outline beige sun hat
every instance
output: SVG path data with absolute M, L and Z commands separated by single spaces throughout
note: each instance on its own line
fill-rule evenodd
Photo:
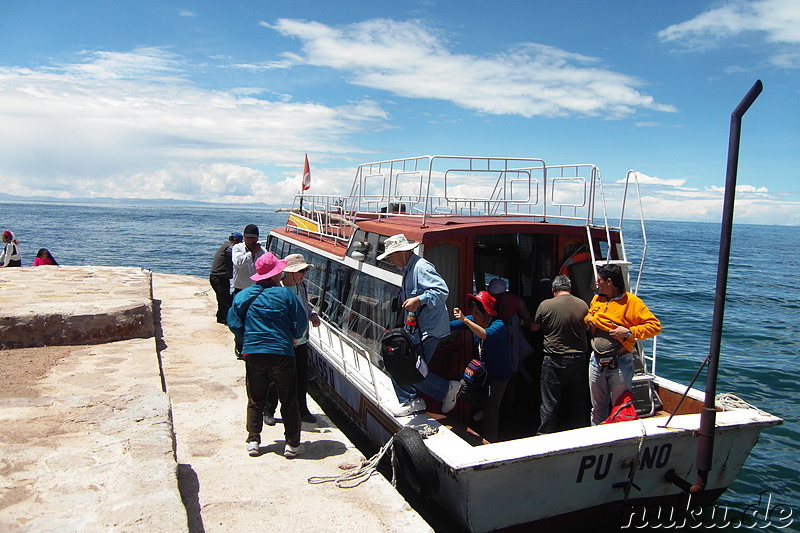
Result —
M 301 254 L 290 254 L 283 259 L 286 261 L 286 267 L 284 268 L 284 272 L 290 272 L 288 273 L 298 272 L 304 270 L 304 269 L 313 267 L 313 265 L 307 263 L 303 255 Z
M 377 257 L 378 260 L 382 260 L 395 252 L 412 250 L 418 246 L 418 244 L 410 242 L 407 240 L 404 234 L 399 234 L 385 239 L 384 244 L 384 253 Z

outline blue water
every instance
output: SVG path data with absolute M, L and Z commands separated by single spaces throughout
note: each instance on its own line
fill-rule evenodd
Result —
M 743 471 L 719 503 L 737 511 L 757 503 L 761 492 L 771 493 L 773 505 L 782 504 L 793 510 L 794 523 L 782 531 L 800 531 L 800 480 L 797 447 L 800 437 L 796 413 L 800 407 L 800 387 L 795 369 L 800 353 L 800 343 L 795 332 L 800 308 L 800 231 L 793 227 L 736 225 L 733 234 L 719 378 L 716 392 L 735 392 L 740 398 L 784 419 L 783 425 L 763 432 Z M 139 266 L 158 272 L 207 277 L 212 255 L 232 231 L 241 231 L 247 223 L 258 224 L 263 235 L 286 220 L 286 215 L 261 206 L 228 208 L 187 206 L 80 205 L 48 203 L 0 203 L 3 228 L 15 231 L 23 253 L 23 265 L 30 265 L 38 248 L 47 247 L 62 265 Z M 647 223 L 647 259 L 639 294 L 663 323 L 664 332 L 659 338 L 658 373 L 681 383 L 689 383 L 709 350 L 720 229 L 718 224 L 656 221 Z M 630 260 L 639 267 L 641 234 L 638 223 L 624 227 Z M 695 387 L 705 389 L 705 373 Z

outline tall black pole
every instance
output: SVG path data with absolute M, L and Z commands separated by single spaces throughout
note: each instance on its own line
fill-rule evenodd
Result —
M 715 400 L 727 283 L 733 221 L 735 192 L 737 178 L 741 122 L 742 117 L 763 90 L 763 83 L 758 79 L 733 112 L 731 118 L 727 165 L 717 277 L 710 346 L 704 406 L 701 413 L 698 447 L 696 460 L 697 466 L 697 482 L 691 487 L 690 492 L 696 492 L 704 489 L 712 466 L 716 411 Z

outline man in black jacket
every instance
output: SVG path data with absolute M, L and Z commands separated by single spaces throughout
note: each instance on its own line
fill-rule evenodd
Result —
M 233 232 L 229 237 L 227 242 L 223 243 L 218 249 L 215 254 L 212 262 L 209 280 L 212 287 L 216 295 L 218 308 L 216 314 L 217 322 L 225 324 L 228 311 L 231 305 L 232 300 L 230 282 L 233 276 L 232 253 L 232 246 L 243 241 L 243 237 L 241 233 Z

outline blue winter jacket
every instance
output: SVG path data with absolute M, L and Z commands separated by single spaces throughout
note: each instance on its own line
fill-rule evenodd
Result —
M 239 292 L 235 297 L 227 316 L 227 323 L 231 331 L 243 337 L 242 354 L 262 353 L 294 356 L 293 339 L 302 338 L 307 329 L 308 317 L 305 310 L 299 300 L 292 291 L 285 287 L 268 284 L 255 284 Z

